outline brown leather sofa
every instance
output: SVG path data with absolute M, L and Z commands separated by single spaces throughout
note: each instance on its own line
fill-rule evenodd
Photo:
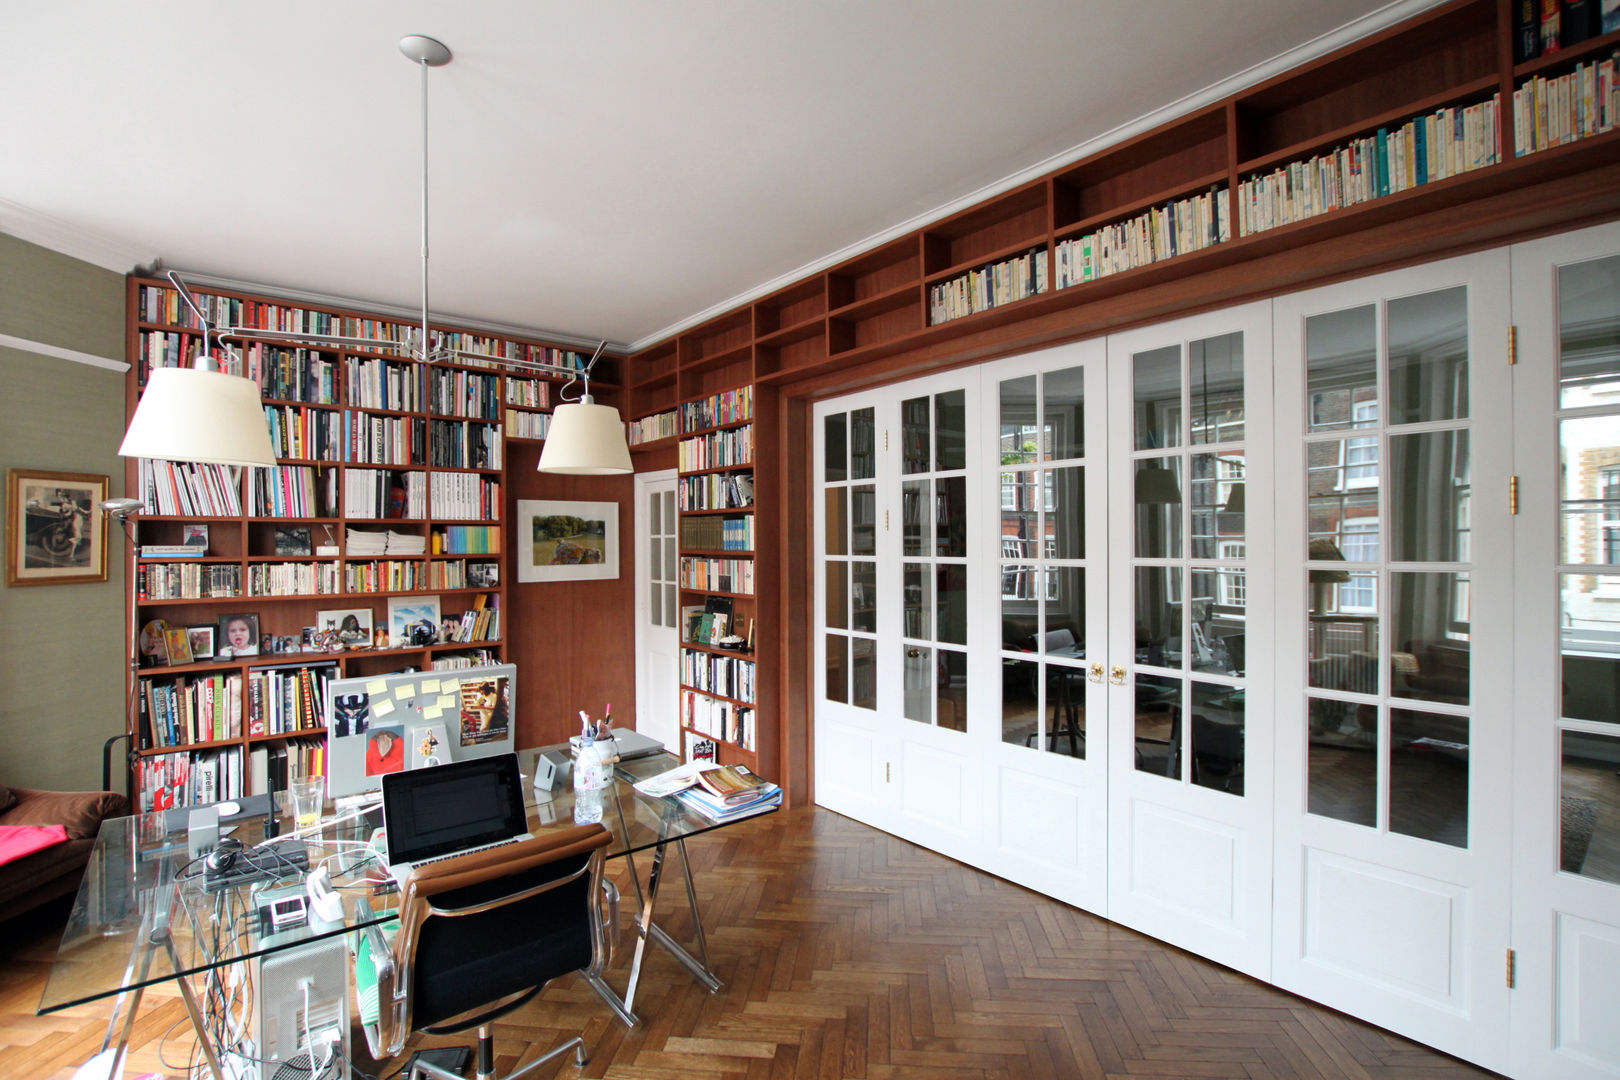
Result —
M 39 826 L 64 825 L 69 840 L 0 866 L 0 920 L 8 919 L 49 900 L 78 891 L 102 819 L 130 814 L 127 798 L 115 792 L 53 792 L 0 786 L 0 825 Z

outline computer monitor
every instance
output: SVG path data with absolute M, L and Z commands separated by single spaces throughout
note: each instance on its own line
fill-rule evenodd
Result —
M 505 664 L 466 669 L 359 676 L 332 681 L 326 699 L 328 796 L 340 798 L 380 791 L 383 774 L 510 752 L 515 749 L 515 665 Z

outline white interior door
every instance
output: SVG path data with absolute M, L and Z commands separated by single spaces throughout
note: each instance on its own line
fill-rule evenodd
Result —
M 1282 986 L 1494 1069 L 1506 1066 L 1509 997 L 1502 971 L 1508 938 L 1512 782 L 1513 609 L 1509 491 L 1512 437 L 1506 350 L 1508 296 L 1505 252 L 1440 262 L 1276 299 L 1278 522 L 1276 899 L 1274 981 Z
M 1610 225 L 1513 247 L 1511 254 L 1519 362 L 1514 369 L 1516 451 L 1521 503 L 1516 523 L 1517 639 L 1513 931 L 1517 985 L 1513 1007 L 1513 1072 L 1523 1076 L 1577 1078 L 1620 1077 L 1620 763 L 1620 226 Z
M 1108 908 L 1110 918 L 1262 978 L 1270 976 L 1272 708 L 1271 686 L 1272 550 L 1270 430 L 1270 306 L 1264 302 L 1108 338 L 1110 567 Z
M 678 565 L 676 535 L 679 521 L 675 506 L 676 473 L 672 470 L 636 475 L 634 487 L 637 550 L 641 555 L 636 585 L 637 731 L 656 739 L 675 752 L 681 753 L 678 707 L 679 667 L 679 602 L 677 585 Z

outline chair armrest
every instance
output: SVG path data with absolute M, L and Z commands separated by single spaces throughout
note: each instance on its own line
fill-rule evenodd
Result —
M 374 988 L 376 1012 L 375 1022 L 362 1022 L 370 1052 L 375 1059 L 385 1060 L 399 1054 L 409 1034 L 403 1022 L 403 1005 L 398 999 L 398 977 L 392 943 L 379 924 L 371 923 L 356 929 L 356 995 L 367 992 L 362 986 L 360 957 L 363 949 L 375 974 Z M 363 898 L 355 901 L 355 918 L 368 919 L 373 917 L 372 908 Z M 363 998 L 358 1002 L 363 1019 L 366 1010 Z
M 596 916 L 600 925 L 604 947 L 598 970 L 606 969 L 612 963 L 615 951 L 615 945 L 618 934 L 618 921 L 620 893 L 616 883 L 603 876 L 601 894 L 598 899 Z

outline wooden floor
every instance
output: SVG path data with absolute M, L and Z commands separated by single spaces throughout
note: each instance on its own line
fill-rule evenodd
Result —
M 806 807 L 745 823 L 690 842 L 714 965 L 727 986 L 708 995 L 658 949 L 651 952 L 637 1006 L 645 1022 L 628 1032 L 576 978 L 560 982 L 497 1028 L 498 1065 L 503 1071 L 582 1029 L 593 1054 L 583 1076 L 654 1080 L 690 1078 L 1142 1078 L 1457 1078 L 1493 1075 L 825 811 Z M 0 1078 L 63 1080 L 100 1045 L 108 1009 L 92 1006 L 45 1018 L 33 1016 L 65 914 L 61 908 L 11 923 L 0 957 Z M 126 1076 L 181 1076 L 193 1044 L 179 999 L 172 991 L 147 994 Z M 669 929 L 680 939 L 691 930 L 676 878 L 660 897 Z M 376 1064 L 360 1055 L 359 1069 L 386 1077 L 405 1061 Z M 572 1058 L 563 1058 L 539 1075 L 574 1077 Z M 624 949 L 611 982 L 623 986 Z

